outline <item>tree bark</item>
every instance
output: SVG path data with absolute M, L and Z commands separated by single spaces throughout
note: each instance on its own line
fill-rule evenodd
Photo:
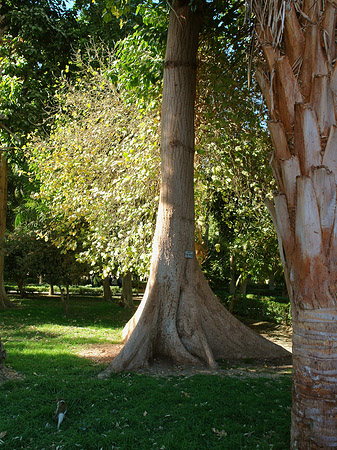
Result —
M 244 296 L 245 298 L 247 294 L 248 277 L 247 275 L 246 277 L 241 280 L 240 289 L 240 295 Z
M 233 253 L 231 253 L 230 256 L 230 273 L 231 279 L 230 277 L 229 293 L 233 295 L 234 295 L 236 288 L 236 278 L 235 261 L 235 257 Z
M 133 304 L 132 282 L 132 276 L 131 272 L 128 272 L 123 276 L 122 281 L 122 289 L 121 298 L 124 305 L 128 308 L 132 309 L 134 305 Z
M 8 164 L 3 152 L 0 152 L 0 309 L 3 309 L 13 307 L 13 305 L 10 301 L 7 295 L 4 284 L 4 247 L 6 227 L 7 201 L 7 191 L 8 169 Z
M 18 279 L 20 280 L 17 280 L 18 289 L 20 296 L 20 297 L 22 300 L 25 296 L 24 282 L 23 279 Z
M 106 277 L 102 279 L 103 288 L 103 292 L 104 300 L 108 302 L 112 302 L 112 296 L 110 286 L 110 277 Z
M 238 321 L 222 306 L 209 287 L 202 273 L 195 254 L 194 235 L 194 106 L 196 83 L 196 58 L 201 17 L 200 11 L 192 12 L 187 1 L 174 1 L 170 15 L 164 71 L 162 119 L 161 154 L 162 180 L 160 198 L 149 279 L 143 299 L 137 311 L 124 329 L 125 346 L 100 377 L 104 378 L 112 372 L 135 369 L 150 364 L 153 358 L 163 358 L 179 365 L 206 365 L 211 368 L 217 368 L 216 360 L 221 358 L 272 357 L 288 355 L 285 350 L 264 339 Z
M 242 274 L 240 274 L 235 283 L 234 289 L 232 295 L 231 301 L 228 309 L 230 313 L 233 313 L 235 304 L 236 304 L 238 296 L 237 294 L 238 286 L 242 277 Z
M 291 448 L 305 450 L 337 448 L 337 301 L 336 297 L 337 275 L 337 224 L 336 183 L 337 179 L 336 100 L 335 90 L 336 56 L 335 38 L 336 24 L 336 2 L 315 2 L 308 0 L 302 2 L 302 12 L 292 4 L 285 8 L 285 26 L 282 41 L 276 42 L 275 35 L 282 36 L 282 32 L 277 25 L 277 12 L 267 12 L 266 3 L 256 0 L 254 3 L 258 17 L 263 21 L 258 26 L 265 31 L 259 39 L 267 62 L 270 54 L 265 52 L 265 46 L 273 47 L 275 55 L 285 48 L 285 54 L 275 59 L 273 68 L 267 64 L 262 78 L 260 68 L 258 79 L 266 78 L 272 88 L 266 100 L 270 103 L 270 95 L 274 98 L 273 123 L 270 129 L 274 146 L 273 168 L 279 191 L 274 196 L 274 203 L 267 202 L 277 232 L 282 263 L 292 308 L 293 330 L 293 400 L 291 438 Z M 261 16 L 261 5 L 266 13 Z

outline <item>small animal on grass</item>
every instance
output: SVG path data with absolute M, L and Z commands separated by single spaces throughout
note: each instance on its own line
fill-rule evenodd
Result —
M 67 411 L 67 406 L 65 401 L 63 400 L 58 400 L 57 405 L 57 407 L 54 420 L 58 421 L 57 422 L 57 429 L 59 430 L 61 424 Z
M 1 340 L 1 337 L 0 339 L 0 365 L 3 364 L 6 359 L 7 355 L 7 353 Z

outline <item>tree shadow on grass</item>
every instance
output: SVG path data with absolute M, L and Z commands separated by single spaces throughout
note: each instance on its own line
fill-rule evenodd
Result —
M 8 316 L 10 321 L 14 323 L 16 321 L 23 322 L 27 325 L 41 325 L 51 323 L 56 325 L 101 326 L 107 328 L 122 327 L 132 316 L 135 310 L 130 310 L 115 303 L 104 302 L 103 299 L 98 300 L 89 299 L 86 297 L 79 298 L 74 301 L 70 298 L 69 309 L 69 313 L 65 314 L 63 303 L 60 298 L 51 298 L 39 295 L 31 299 L 25 298 L 20 301 L 20 308 L 1 311 L 0 320 L 2 315 L 4 322 Z

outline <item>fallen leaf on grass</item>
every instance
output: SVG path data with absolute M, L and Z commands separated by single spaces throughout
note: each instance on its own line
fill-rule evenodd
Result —
M 8 431 L 4 431 L 0 433 L 0 439 L 4 438 L 6 436 L 7 432 Z
M 143 416 L 146 416 L 148 414 L 147 411 L 144 411 Z
M 221 437 L 227 436 L 227 432 L 224 430 L 218 430 L 214 428 L 210 429 L 216 434 L 218 438 L 223 438 Z

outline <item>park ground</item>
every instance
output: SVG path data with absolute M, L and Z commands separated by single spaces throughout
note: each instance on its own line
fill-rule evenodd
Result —
M 162 360 L 155 360 L 151 367 L 138 370 L 137 373 L 144 373 L 157 376 L 181 375 L 208 374 L 215 374 L 225 376 L 246 376 L 250 377 L 263 375 L 266 376 L 276 376 L 282 374 L 290 374 L 292 369 L 291 357 L 286 358 L 262 361 L 257 360 L 253 361 L 246 360 L 239 363 L 236 361 L 230 361 L 222 362 L 217 370 L 211 370 L 204 367 L 194 367 L 186 368 L 172 365 Z M 292 348 L 292 331 L 291 326 L 287 325 L 277 324 L 270 322 L 251 319 L 241 317 L 240 319 L 248 326 L 266 338 L 279 345 L 291 352 Z M 92 344 L 79 350 L 78 354 L 82 357 L 89 359 L 96 363 L 109 364 L 118 353 L 123 348 L 123 344 Z
M 102 449 L 139 450 L 266 449 L 286 450 L 289 446 L 289 433 L 291 398 L 291 360 L 257 361 L 221 361 L 218 370 L 211 372 L 201 366 L 187 369 L 169 365 L 164 361 L 155 361 L 151 368 L 132 373 L 115 374 L 107 380 L 98 380 L 97 375 L 122 348 L 121 331 L 132 312 L 115 304 L 107 304 L 97 297 L 72 296 L 69 315 L 65 314 L 59 297 L 35 296 L 17 302 L 20 307 L 0 313 L 0 329 L 8 354 L 6 369 L 11 379 L 0 384 L 0 450 L 44 450 Z M 243 318 L 246 323 L 260 333 L 288 349 L 292 346 L 290 326 Z M 64 398 L 69 406 L 61 431 L 57 431 L 53 416 L 58 398 Z

